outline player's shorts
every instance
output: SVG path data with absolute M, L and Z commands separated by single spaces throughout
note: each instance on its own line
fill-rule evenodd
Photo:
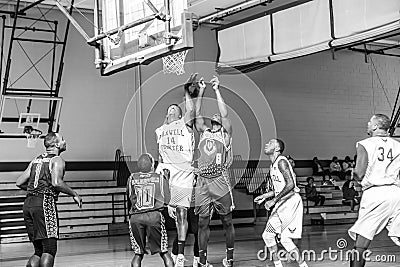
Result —
M 301 197 L 298 193 L 295 193 L 289 197 L 282 200 L 277 203 L 272 211 L 270 216 L 267 222 L 266 227 L 264 231 L 275 234 L 279 234 L 283 237 L 287 237 L 293 239 L 300 239 L 302 235 L 303 203 Z
M 162 168 L 167 168 L 170 172 L 170 189 L 171 197 L 169 205 L 176 207 L 177 206 L 189 208 L 191 205 L 193 189 L 194 179 L 195 176 L 193 172 L 193 167 L 190 166 L 190 164 L 180 165 L 176 165 L 162 163 L 157 169 Z
M 162 215 L 161 211 L 150 211 L 144 213 L 134 214 L 130 216 L 129 225 L 129 230 L 132 249 L 135 254 L 147 254 L 146 247 L 146 238 L 147 236 L 148 245 L 152 254 L 159 253 L 163 253 L 168 252 L 168 238 L 166 229 L 164 216 Z
M 29 238 L 31 242 L 38 240 L 50 238 L 58 238 L 59 234 L 59 229 L 57 209 L 55 199 L 50 195 L 40 195 L 36 196 L 29 196 L 25 199 L 23 207 L 23 212 L 24 220 Z
M 348 231 L 351 238 L 355 241 L 356 235 L 360 235 L 370 240 L 373 240 L 374 236 L 378 234 L 386 227 L 388 231 L 388 236 L 393 236 L 400 237 L 400 188 L 394 185 L 389 186 L 378 186 L 372 187 L 364 191 L 361 200 L 358 218 L 354 225 Z
M 226 172 L 225 176 L 221 176 L 214 178 L 206 178 L 199 175 L 197 179 L 197 183 L 195 189 L 195 213 L 200 216 L 210 216 L 214 210 L 220 215 L 226 215 L 232 212 L 234 208 L 233 198 L 231 190 L 232 190 L 229 180 L 228 174 Z

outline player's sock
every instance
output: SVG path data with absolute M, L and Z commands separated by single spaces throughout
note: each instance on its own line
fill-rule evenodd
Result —
M 184 253 L 185 241 L 179 241 L 178 239 L 178 255 L 181 254 L 183 255 Z
M 282 263 L 279 259 L 279 261 L 275 261 L 273 262 L 275 267 L 283 267 Z
M 207 258 L 207 252 L 202 250 L 200 250 L 199 253 L 200 263 L 202 264 L 206 264 Z
M 226 252 L 227 258 L 227 260 L 233 260 L 234 250 L 234 248 L 227 248 Z
M 196 234 L 194 234 L 195 242 L 194 240 L 193 251 L 195 257 L 199 257 L 199 252 L 198 239 L 198 235 Z

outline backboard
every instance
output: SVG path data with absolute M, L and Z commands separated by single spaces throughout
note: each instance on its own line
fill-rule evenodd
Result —
M 189 49 L 193 47 L 193 14 L 187 11 L 187 0 L 102 0 L 102 12 L 101 19 L 98 20 L 101 30 L 97 32 L 98 36 L 104 34 L 105 38 L 100 39 L 101 47 L 98 62 L 102 63 L 97 65 L 102 67 L 102 75 L 109 75 L 135 66 L 141 64 L 146 64 L 170 54 Z
M 3 95 L 1 98 L 0 107 L 0 138 L 19 138 L 17 137 L 25 138 L 25 131 L 27 127 L 31 129 L 41 131 L 44 135 L 50 131 L 57 132 L 62 103 L 62 98 L 58 97 L 44 97 L 22 96 Z

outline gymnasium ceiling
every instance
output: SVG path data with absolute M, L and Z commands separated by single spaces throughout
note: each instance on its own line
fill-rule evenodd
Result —
M 251 20 L 252 16 L 262 13 L 270 13 L 308 2 L 313 0 L 227 0 L 188 0 L 189 10 L 204 19 L 211 15 L 217 15 L 211 19 L 204 20 L 204 24 L 208 24 L 212 27 L 228 26 L 233 23 L 236 23 L 247 20 Z M 391 54 L 396 56 L 400 56 L 400 32 L 397 35 L 386 37 L 382 40 L 377 40 L 367 43 L 368 47 L 367 49 L 373 53 L 378 50 L 381 54 L 382 48 L 384 54 Z M 81 9 L 81 11 L 92 12 L 95 0 L 75 0 L 75 7 Z M 13 11 L 13 6 L 17 0 L 0 0 L 0 11 Z M 236 10 L 227 14 L 223 12 L 230 9 L 228 8 L 241 4 L 245 5 L 240 10 Z M 50 5 L 54 5 L 54 0 L 41 0 L 41 6 L 45 7 Z M 38 2 L 38 0 L 21 0 L 21 5 L 25 7 L 34 2 Z M 366 48 L 364 45 L 354 46 L 354 49 L 360 51 Z M 58 0 L 67 5 L 72 0 Z
M 228 20 L 233 21 L 236 19 L 241 18 L 259 13 L 273 9 L 283 9 L 293 5 L 301 4 L 312 0 L 188 0 L 189 10 L 202 17 L 212 14 L 233 6 L 244 3 L 249 7 L 254 6 L 243 12 L 240 12 L 244 15 L 234 18 Z M 74 6 L 81 9 L 88 10 L 93 10 L 95 0 L 75 0 Z M 4 10 L 12 11 L 12 5 L 15 4 L 16 0 L 0 0 L 0 10 Z M 34 2 L 38 2 L 38 0 L 21 0 L 21 5 L 24 7 Z M 40 0 L 42 6 L 47 5 L 54 5 L 54 0 Z M 59 0 L 63 4 L 67 5 L 72 0 Z

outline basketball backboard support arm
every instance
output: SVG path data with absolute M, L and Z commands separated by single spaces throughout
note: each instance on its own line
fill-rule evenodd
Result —
M 98 35 L 99 33 L 100 35 L 100 30 L 101 28 L 99 22 L 100 15 L 99 0 L 94 0 L 94 17 L 93 15 L 94 23 L 94 33 Z M 95 47 L 95 65 L 96 69 L 100 69 L 101 67 L 102 61 L 103 63 L 104 58 L 101 47 L 100 45 Z
M 99 34 L 94 37 L 87 40 L 88 45 L 96 46 L 97 42 L 109 36 L 129 29 L 146 23 L 154 20 L 157 19 L 164 21 L 166 24 L 166 30 L 169 34 L 170 30 L 170 18 L 169 13 L 170 7 L 169 0 L 164 0 L 165 6 L 165 15 L 161 12 L 154 6 L 150 0 L 145 0 L 144 3 L 147 4 L 154 14 L 126 24 L 103 33 Z M 169 39 L 171 38 L 166 38 Z
M 129 29 L 154 20 L 157 19 L 157 15 L 153 13 L 153 15 L 137 20 L 122 26 L 108 31 L 100 34 L 87 40 L 87 43 L 92 46 L 96 46 L 97 45 L 97 41 L 99 41 L 111 35 L 115 34 L 119 32 L 122 32 Z
M 57 1 L 55 1 L 55 4 L 58 8 L 68 19 L 76 29 L 84 38 L 87 42 L 88 41 L 90 37 L 88 35 L 85 31 L 66 9 Z M 71 6 L 71 10 L 73 7 L 74 6 Z
M 154 14 L 138 20 L 132 22 L 122 26 L 97 35 L 91 38 L 89 36 L 85 31 L 79 24 L 69 13 L 58 1 L 55 1 L 55 4 L 59 9 L 67 18 L 77 30 L 85 39 L 89 45 L 94 46 L 98 46 L 97 42 L 109 36 L 117 33 L 123 31 L 127 30 L 136 26 L 158 19 L 165 21 L 168 28 L 170 29 L 170 24 L 168 17 L 159 12 L 152 3 L 148 0 L 144 1 L 152 10 Z M 165 3 L 167 3 L 166 13 L 169 14 L 169 0 L 165 0 Z M 98 8 L 97 0 L 95 7 Z M 98 16 L 97 19 L 98 21 Z

